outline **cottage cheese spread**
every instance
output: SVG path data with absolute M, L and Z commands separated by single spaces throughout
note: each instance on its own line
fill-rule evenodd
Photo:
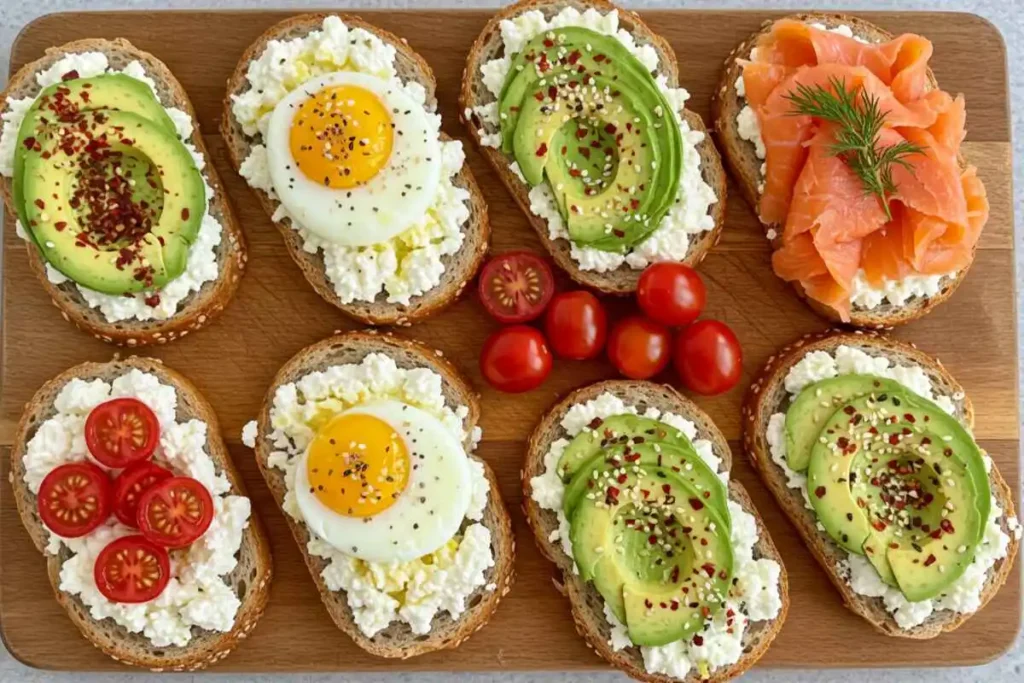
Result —
M 482 524 L 490 488 L 482 464 L 470 458 L 472 494 L 464 525 L 459 534 L 434 553 L 410 562 L 369 562 L 346 555 L 314 535 L 306 551 L 329 562 L 320 575 L 330 590 L 344 590 L 358 628 L 370 638 L 395 621 L 409 624 L 415 634 L 428 634 L 434 616 L 443 610 L 456 620 L 466 609 L 466 599 L 479 589 L 493 590 L 496 586 L 487 583 L 486 573 L 494 564 L 490 530 Z M 322 371 L 315 371 L 277 389 L 270 413 L 270 440 L 273 450 L 267 464 L 284 472 L 287 490 L 282 508 L 294 519 L 304 521 L 294 493 L 296 470 L 301 457 L 316 433 L 310 423 L 317 414 L 341 412 L 357 404 L 386 399 L 397 400 L 421 409 L 436 417 L 457 440 L 475 445 L 481 436 L 478 427 L 468 433 L 463 425 L 469 411 L 466 406 L 449 407 L 444 400 L 441 375 L 427 368 L 400 369 L 390 357 L 377 353 L 368 355 L 361 363 L 330 366 Z M 256 428 L 252 422 L 243 429 L 243 442 L 255 444 Z
M 1006 556 L 1010 536 L 1003 531 L 1000 520 L 1005 515 L 994 497 L 983 541 L 978 547 L 974 560 L 965 573 L 936 599 L 910 603 L 899 590 L 884 583 L 872 565 L 863 556 L 851 553 L 836 566 L 856 593 L 870 597 L 882 597 L 887 608 L 901 628 L 909 629 L 921 624 L 936 610 L 950 610 L 962 613 L 977 611 L 988 573 L 998 560 Z M 961 394 L 950 396 L 936 393 L 928 375 L 916 364 L 894 365 L 885 357 L 873 356 L 853 347 L 842 345 L 833 354 L 825 351 L 814 351 L 806 355 L 790 369 L 784 380 L 785 389 L 793 399 L 807 384 L 845 374 L 870 374 L 895 380 L 915 393 L 934 402 L 943 410 L 953 415 L 965 397 Z M 791 469 L 786 460 L 785 413 L 779 412 L 770 417 L 766 435 L 772 460 L 785 474 L 788 487 L 801 490 L 807 509 L 812 509 L 806 489 L 806 475 Z M 1012 530 L 1019 528 L 1017 520 L 1012 517 L 1006 520 L 1006 526 Z M 991 471 L 992 461 L 985 455 L 986 470 Z
M 114 295 L 102 293 L 75 285 L 89 306 L 99 310 L 107 321 L 116 322 L 127 320 L 164 320 L 173 316 L 187 297 L 218 277 L 217 249 L 222 240 L 223 226 L 209 211 L 215 196 L 204 172 L 203 176 L 207 203 L 196 240 L 190 247 L 185 272 L 158 290 L 130 295 Z M 106 56 L 99 52 L 68 54 L 35 76 L 41 89 L 60 82 L 62 75 L 74 70 L 84 79 L 107 72 L 121 73 L 146 83 L 160 99 L 155 84 L 138 61 L 132 61 L 119 71 L 110 66 Z M 0 115 L 3 125 L 0 131 L 0 175 L 11 176 L 20 125 L 35 97 L 7 100 L 7 110 Z M 200 172 L 205 168 L 206 160 L 194 145 L 188 142 L 193 134 L 193 122 L 188 113 L 175 107 L 164 107 Z M 67 282 L 68 278 L 47 263 L 46 270 L 49 281 L 58 285 Z M 31 239 L 22 226 L 15 224 L 18 237 Z
M 216 512 L 206 533 L 186 549 L 171 552 L 172 578 L 162 593 L 153 601 L 137 604 L 113 603 L 98 591 L 93 575 L 94 562 L 103 548 L 117 537 L 138 533 L 113 519 L 81 538 L 65 539 L 51 533 L 47 553 L 58 554 L 63 544 L 71 554 L 61 567 L 59 589 L 80 598 L 94 619 L 110 618 L 132 633 L 141 633 L 157 647 L 187 645 L 193 636 L 193 627 L 222 632 L 231 631 L 241 602 L 224 578 L 236 568 L 238 551 L 251 514 L 249 498 L 230 494 L 230 482 L 217 468 L 206 450 L 208 425 L 200 420 L 178 421 L 176 417 L 177 394 L 174 387 L 160 382 L 156 376 L 134 369 L 112 381 L 71 379 L 54 399 L 55 415 L 43 422 L 29 441 L 23 460 L 26 486 L 35 495 L 45 476 L 58 465 L 90 459 L 84 436 L 85 421 L 93 407 L 114 397 L 133 397 L 147 404 L 155 412 L 161 428 L 160 443 L 153 457 L 156 462 L 178 474 L 194 478 L 210 491 Z
M 743 654 L 743 635 L 749 622 L 774 619 L 778 615 L 782 602 L 779 584 L 781 568 L 777 562 L 766 558 L 754 559 L 753 552 L 758 540 L 758 530 L 755 518 L 730 499 L 728 504 L 732 522 L 731 544 L 734 552 L 735 584 L 724 609 L 718 612 L 703 635 L 703 645 L 680 641 L 663 646 L 640 648 L 647 672 L 684 679 L 694 667 L 705 664 L 713 670 L 735 663 Z M 568 532 L 569 524 L 561 507 L 565 487 L 557 473 L 557 463 L 570 439 L 563 438 L 555 441 L 545 455 L 543 473 L 531 479 L 531 497 L 541 508 L 556 511 L 560 528 L 552 533 L 551 542 L 560 541 L 562 549 L 569 557 L 573 556 Z M 570 438 L 581 432 L 596 418 L 604 419 L 625 413 L 638 414 L 637 408 L 606 392 L 594 399 L 571 407 L 560 422 Z M 698 454 L 724 482 L 728 482 L 729 472 L 720 469 L 722 461 L 715 455 L 710 441 L 698 438 L 696 424 L 682 417 L 650 407 L 642 415 L 662 421 L 678 429 L 691 439 Z M 611 627 L 609 644 L 615 651 L 635 646 L 630 640 L 625 626 L 618 621 L 614 613 L 605 605 L 605 615 Z M 736 616 L 730 620 L 725 614 L 730 609 Z
M 389 303 L 409 304 L 412 297 L 424 294 L 440 284 L 445 268 L 443 259 L 458 252 L 464 241 L 463 227 L 470 216 L 469 204 L 470 192 L 454 183 L 466 160 L 460 141 L 442 141 L 442 180 L 433 203 L 421 220 L 391 240 L 366 247 L 341 246 L 321 239 L 297 223 L 281 205 L 273 216 L 273 221 L 287 222 L 303 238 L 303 250 L 311 254 L 322 252 L 325 272 L 341 302 L 372 301 L 384 290 Z M 320 30 L 286 41 L 271 40 L 263 53 L 249 64 L 246 78 L 250 88 L 240 95 L 232 95 L 232 113 L 247 135 L 258 140 L 264 136 L 275 105 L 289 93 L 311 78 L 336 71 L 353 71 L 391 80 L 411 98 L 428 110 L 425 89 L 417 82 L 401 83 L 395 68 L 395 48 L 361 28 L 349 28 L 336 16 L 327 16 Z M 253 143 L 250 153 L 240 166 L 240 173 L 253 188 L 261 190 L 276 199 L 269 172 L 266 146 Z M 441 117 L 432 115 L 438 131 Z
M 630 253 L 622 254 L 578 246 L 570 241 L 570 254 L 582 270 L 605 272 L 624 266 L 640 270 L 655 261 L 682 261 L 687 254 L 692 236 L 711 230 L 715 224 L 709 208 L 718 201 L 712 187 L 702 179 L 698 146 L 706 134 L 691 129 L 680 115 L 689 96 L 685 89 L 668 87 L 666 76 L 659 76 L 658 85 L 671 105 L 681 132 L 683 145 L 683 162 L 676 202 L 650 237 L 634 247 Z M 577 26 L 615 37 L 651 72 L 658 71 L 658 53 L 650 44 L 639 45 L 628 31 L 619 27 L 617 10 L 604 15 L 592 8 L 581 13 L 576 8 L 566 7 L 549 20 L 539 10 L 531 10 L 500 22 L 505 56 L 483 63 L 481 70 L 485 86 L 495 98 L 499 97 L 511 64 L 511 58 L 530 39 L 543 32 L 568 26 Z M 569 239 L 567 230 L 555 204 L 554 194 L 545 182 L 532 188 L 529 194 L 531 212 L 546 220 L 550 239 Z M 498 103 L 494 101 L 468 110 L 467 116 L 475 114 L 484 125 L 479 132 L 483 145 L 500 147 Z

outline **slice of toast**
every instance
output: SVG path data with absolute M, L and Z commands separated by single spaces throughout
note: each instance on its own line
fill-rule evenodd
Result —
M 482 522 L 491 532 L 494 564 L 485 574 L 486 583 L 467 598 L 467 610 L 454 621 L 447 612 L 440 612 L 433 618 L 431 631 L 426 636 L 414 634 L 408 624 L 396 621 L 369 639 L 357 628 L 345 591 L 330 591 L 321 575 L 329 561 L 309 554 L 306 549 L 311 535 L 306 525 L 286 514 L 286 519 L 323 602 L 335 624 L 365 650 L 378 656 L 404 659 L 429 652 L 457 647 L 488 622 L 512 584 L 515 545 L 509 516 L 501 497 L 496 478 L 489 465 L 477 456 L 470 455 L 482 464 L 491 487 Z M 268 438 L 271 432 L 270 412 L 278 386 L 296 381 L 305 375 L 334 365 L 358 363 L 371 353 L 382 353 L 393 359 L 400 368 L 427 367 L 441 376 L 446 406 L 467 406 L 469 411 L 464 421 L 466 433 L 470 433 L 479 421 L 479 398 L 459 371 L 437 351 L 417 342 L 371 331 L 346 333 L 327 338 L 300 351 L 280 369 L 268 391 L 257 420 L 258 428 L 255 453 L 259 468 L 278 504 L 282 506 L 287 489 L 284 473 L 268 465 L 268 459 L 275 448 Z M 472 441 L 467 437 L 466 451 L 472 454 Z
M 504 55 L 500 22 L 531 10 L 542 11 L 547 18 L 570 6 L 582 12 L 591 7 L 605 14 L 617 9 L 620 26 L 634 36 L 639 45 L 650 45 L 658 54 L 660 74 L 666 75 L 668 87 L 679 88 L 679 67 L 674 52 L 668 42 L 644 23 L 636 13 L 620 8 L 606 0 L 521 0 L 496 13 L 488 22 L 470 50 L 463 75 L 460 103 L 460 115 L 471 136 L 517 203 L 547 250 L 558 265 L 580 284 L 611 294 L 627 294 L 635 291 L 641 271 L 624 264 L 615 270 L 602 273 L 581 269 L 570 253 L 570 244 L 566 239 L 551 240 L 546 220 L 530 211 L 529 188 L 510 168 L 515 159 L 499 150 L 482 144 L 480 131 L 488 126 L 471 109 L 495 100 L 484 84 L 480 66 Z M 712 229 L 694 236 L 684 262 L 692 266 L 699 264 L 721 237 L 726 207 L 726 176 L 718 152 L 708 134 L 698 146 L 703 180 L 713 188 L 718 200 L 711 209 L 715 225 Z M 707 132 L 700 115 L 685 109 L 681 114 L 692 130 Z
M 544 415 L 531 436 L 522 473 L 524 509 L 541 553 L 556 565 L 562 576 L 554 582 L 560 591 L 568 597 L 577 629 L 596 653 L 635 679 L 655 683 L 670 683 L 680 680 L 661 674 L 652 674 L 647 671 L 639 648 L 634 646 L 616 652 L 609 644 L 611 627 L 604 613 L 604 600 L 592 584 L 583 582 L 574 570 L 574 562 L 551 537 L 559 527 L 556 512 L 542 508 L 533 500 L 530 479 L 544 473 L 544 458 L 554 440 L 568 437 L 560 422 L 571 407 L 609 392 L 641 411 L 650 407 L 677 414 L 695 423 L 698 437 L 712 442 L 714 454 L 722 459 L 721 469 L 731 470 L 732 455 L 725 437 L 709 417 L 687 398 L 668 386 L 643 381 L 611 380 L 596 383 L 574 391 L 557 403 Z M 687 681 L 707 680 L 717 683 L 735 678 L 751 667 L 765 653 L 782 626 L 789 608 L 788 579 L 784 564 L 764 524 L 742 484 L 731 478 L 729 485 L 729 497 L 755 517 L 759 539 L 754 548 L 754 557 L 774 559 L 781 566 L 780 589 L 782 606 L 776 618 L 770 621 L 750 622 L 743 636 L 744 653 L 736 663 L 712 672 L 710 678 L 700 679 L 696 668 L 687 677 Z
M 192 118 L 193 132 L 187 142 L 192 143 L 207 161 L 203 173 L 215 194 L 208 210 L 223 226 L 222 240 L 216 251 L 218 278 L 204 284 L 198 292 L 193 292 L 179 304 L 176 314 L 165 320 L 141 321 L 134 319 L 110 323 L 101 311 L 91 308 L 72 281 L 54 285 L 47 277 L 45 260 L 30 239 L 26 246 L 31 266 L 54 304 L 64 318 L 100 340 L 120 346 L 136 347 L 151 344 L 164 344 L 200 329 L 222 311 L 236 291 L 247 261 L 244 237 L 201 134 L 196 113 L 184 89 L 165 64 L 151 54 L 140 50 L 125 39 L 84 39 L 47 49 L 43 57 L 25 65 L 11 78 L 5 91 L 0 94 L 0 111 L 6 110 L 6 100 L 35 96 L 41 91 L 34 77 L 68 54 L 86 52 L 100 52 L 106 55 L 112 69 L 121 69 L 135 60 L 141 63 L 147 75 L 156 82 L 158 99 L 166 107 L 176 107 L 186 112 Z M 11 177 L 0 177 L 0 190 L 9 217 L 17 217 L 13 201 Z
M 485 201 L 467 162 L 455 179 L 455 184 L 469 192 L 469 217 L 462 228 L 466 239 L 458 252 L 442 257 L 445 270 L 440 283 L 424 294 L 412 297 L 408 305 L 387 302 L 385 292 L 380 292 L 372 302 L 358 301 L 342 303 L 325 273 L 322 252 L 310 253 L 303 249 L 303 239 L 287 218 L 275 223 L 291 256 L 307 280 L 320 296 L 353 318 L 370 325 L 407 325 L 430 316 L 455 301 L 478 270 L 489 247 L 490 226 Z M 231 96 L 245 92 L 249 87 L 246 77 L 248 65 L 262 54 L 270 41 L 295 39 L 319 29 L 327 14 L 303 14 L 286 19 L 272 26 L 246 49 L 228 82 L 220 128 L 231 160 L 237 172 L 259 138 L 247 136 L 233 114 Z M 436 80 L 429 64 L 402 39 L 351 15 L 337 14 L 346 26 L 365 29 L 396 49 L 395 64 L 397 75 L 403 82 L 416 81 L 426 89 L 428 110 L 436 111 Z M 251 188 L 268 216 L 272 216 L 280 204 L 264 191 Z M 447 141 L 451 139 L 442 132 L 441 139 Z
M 846 606 L 886 635 L 917 639 L 928 639 L 957 628 L 975 613 L 962 614 L 947 610 L 936 611 L 922 624 L 910 629 L 901 628 L 886 608 L 882 598 L 867 597 L 854 592 L 837 568 L 837 563 L 846 558 L 848 554 L 823 531 L 819 531 L 815 514 L 806 507 L 800 490 L 788 487 L 783 470 L 773 462 L 766 436 L 769 419 L 774 413 L 783 412 L 790 401 L 783 382 L 791 367 L 812 351 L 834 352 L 841 344 L 854 347 L 874 356 L 884 356 L 895 364 L 916 364 L 929 376 L 936 395 L 952 396 L 956 409 L 954 416 L 970 430 L 974 420 L 973 406 L 960 385 L 938 361 L 909 344 L 889 339 L 876 333 L 832 331 L 803 337 L 771 357 L 761 374 L 748 391 L 742 413 L 744 447 L 754 466 L 817 560 L 840 593 Z M 1006 519 L 1014 514 L 1013 493 L 994 465 L 990 473 L 991 491 L 1004 511 L 1003 529 L 1011 538 L 1006 558 L 999 561 L 989 575 L 981 597 L 981 610 L 996 593 L 1009 576 L 1019 543 L 1007 526 Z
M 725 60 L 721 79 L 712 101 L 712 116 L 718 145 L 742 194 L 756 215 L 760 197 L 758 187 L 761 182 L 760 168 L 764 160 L 757 157 L 754 143 L 740 137 L 737 117 L 747 102 L 736 91 L 736 83 L 743 71 L 739 60 L 747 60 L 760 37 L 770 32 L 775 20 L 763 22 L 761 29 L 739 44 Z M 950 297 L 965 277 L 968 269 L 964 268 L 953 277 L 944 279 L 939 293 L 929 297 L 916 297 L 900 305 L 885 302 L 872 309 L 851 308 L 849 325 L 868 329 L 886 329 L 918 319 Z M 857 17 L 843 13 L 798 13 L 787 18 L 808 23 L 820 23 L 830 29 L 846 24 L 856 36 L 874 43 L 891 40 L 894 36 L 878 26 Z M 838 323 L 843 322 L 835 310 L 807 296 L 799 282 L 794 282 L 793 287 L 815 312 L 827 319 Z M 775 249 L 782 245 L 782 225 L 775 224 L 762 226 Z M 928 76 L 932 88 L 938 87 L 934 74 L 929 68 Z M 961 167 L 965 162 L 960 157 Z
M 80 599 L 59 589 L 61 567 L 71 554 L 63 545 L 58 555 L 47 555 L 47 573 L 57 599 L 84 636 L 107 655 L 120 662 L 157 671 L 192 671 L 202 669 L 222 659 L 254 629 L 268 602 L 272 568 L 269 542 L 254 508 L 240 547 L 237 566 L 227 577 L 227 581 L 242 602 L 230 632 L 214 632 L 193 627 L 191 641 L 185 646 L 156 646 L 142 634 L 132 634 L 111 619 L 95 620 Z M 222 439 L 217 417 L 208 402 L 188 379 L 154 359 L 132 356 L 103 363 L 86 362 L 73 367 L 44 384 L 28 403 L 18 426 L 11 457 L 11 481 L 19 514 L 37 549 L 43 554 L 50 536 L 38 515 L 36 499 L 24 482 L 25 470 L 23 460 L 29 441 L 42 424 L 56 413 L 53 403 L 63 386 L 74 378 L 112 380 L 133 369 L 156 375 L 162 383 L 173 385 L 177 392 L 177 420 L 200 419 L 208 425 L 207 450 L 218 471 L 224 473 L 230 483 L 232 494 L 246 495 L 243 480 L 233 463 Z

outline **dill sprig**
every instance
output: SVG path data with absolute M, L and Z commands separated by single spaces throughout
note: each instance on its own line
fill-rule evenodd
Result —
M 912 172 L 912 167 L 906 159 L 909 155 L 923 153 L 923 148 L 907 141 L 881 148 L 877 143 L 886 115 L 880 108 L 878 98 L 858 89 L 847 89 L 845 80 L 832 77 L 830 81 L 831 90 L 820 85 L 812 87 L 802 84 L 785 96 L 794 106 L 793 114 L 811 116 L 837 124 L 836 140 L 831 149 L 832 153 L 842 159 L 861 180 L 866 194 L 876 195 L 882 204 L 888 219 L 892 219 L 888 197 L 897 190 L 891 173 L 897 164 Z

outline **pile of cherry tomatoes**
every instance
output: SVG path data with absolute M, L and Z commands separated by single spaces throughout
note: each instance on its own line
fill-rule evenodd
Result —
M 605 352 L 620 374 L 633 379 L 648 379 L 660 373 L 672 362 L 683 385 L 696 393 L 710 395 L 726 392 L 738 382 L 742 368 L 742 354 L 738 340 L 730 328 L 720 321 L 710 319 L 698 320 L 706 301 L 706 287 L 696 271 L 684 264 L 667 262 L 650 265 L 641 275 L 635 297 L 643 315 L 630 315 L 615 322 L 609 331 L 608 314 L 598 297 L 583 289 L 556 293 L 554 279 L 546 261 L 531 251 L 514 251 L 496 256 L 483 267 L 478 288 L 481 301 L 492 317 L 507 325 L 488 337 L 481 354 L 481 371 L 485 379 L 498 390 L 515 393 L 531 390 L 541 385 L 551 371 L 554 356 L 572 360 L 593 359 Z M 543 317 L 543 330 L 525 324 Z

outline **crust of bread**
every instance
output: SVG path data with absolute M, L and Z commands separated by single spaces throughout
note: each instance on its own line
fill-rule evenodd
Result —
M 247 254 L 244 236 L 203 139 L 196 113 L 183 87 L 163 62 L 124 39 L 83 39 L 47 49 L 44 56 L 23 66 L 10 80 L 6 89 L 0 95 L 0 110 L 6 109 L 6 100 L 36 95 L 41 89 L 35 82 L 35 75 L 69 53 L 96 51 L 104 53 L 112 64 L 122 65 L 136 59 L 142 64 L 147 74 L 156 82 L 160 101 L 164 106 L 174 106 L 188 113 L 192 120 L 193 134 L 189 140 L 207 161 L 203 172 L 214 192 L 210 210 L 223 226 L 222 242 L 217 251 L 218 276 L 182 301 L 176 314 L 165 320 L 109 322 L 99 310 L 91 308 L 71 281 L 59 285 L 49 282 L 43 257 L 31 241 L 25 242 L 30 266 L 64 319 L 100 340 L 120 346 L 135 347 L 153 344 L 164 344 L 187 335 L 203 327 L 222 311 L 234 295 L 247 263 Z M 0 190 L 9 216 L 16 217 L 10 177 L 0 177 Z
M 800 491 L 787 487 L 785 473 L 772 460 L 766 437 L 768 421 L 772 414 L 783 411 L 788 398 L 783 382 L 791 367 L 810 352 L 819 350 L 831 352 L 841 345 L 853 346 L 873 355 L 887 357 L 894 361 L 918 364 L 927 373 L 938 393 L 954 397 L 957 419 L 970 429 L 974 420 L 974 410 L 962 387 L 937 360 L 907 343 L 895 341 L 875 332 L 845 332 L 836 330 L 803 337 L 771 357 L 759 377 L 749 388 L 742 411 L 743 441 L 747 456 L 840 594 L 846 607 L 869 622 L 877 630 L 886 635 L 914 639 L 929 639 L 957 628 L 977 612 L 961 614 L 946 610 L 935 612 L 925 623 L 910 629 L 901 628 L 886 609 L 882 598 L 871 598 L 855 593 L 837 569 L 837 563 L 848 555 L 826 533 L 817 529 L 815 514 L 806 508 Z M 1019 543 L 1006 525 L 1006 518 L 1015 515 L 1012 491 L 993 464 L 990 477 L 992 491 L 1004 511 L 1003 529 L 1011 538 L 1006 557 L 996 563 L 982 593 L 980 610 L 993 598 L 1010 574 Z
M 287 219 L 275 223 L 291 256 L 309 283 L 321 297 L 351 317 L 369 325 L 408 325 L 430 316 L 457 300 L 479 268 L 489 248 L 490 228 L 486 203 L 467 162 L 456 177 L 455 184 L 469 192 L 470 216 L 464 226 L 465 240 L 458 253 L 442 257 L 445 272 L 439 285 L 424 294 L 412 297 L 408 305 L 388 303 L 384 292 L 380 292 L 372 302 L 358 301 L 343 303 L 326 275 L 323 257 L 320 252 L 310 254 L 303 249 L 304 240 Z M 232 113 L 232 96 L 248 90 L 246 75 L 249 64 L 262 54 L 270 41 L 300 37 L 319 29 L 326 16 L 338 16 L 347 26 L 365 29 L 396 49 L 396 70 L 403 81 L 415 80 L 426 88 L 428 109 L 436 109 L 436 79 L 428 63 L 401 38 L 352 15 L 337 13 L 315 13 L 290 17 L 270 27 L 245 50 L 228 82 L 220 126 L 232 164 L 237 172 L 256 140 L 246 135 Z M 280 203 L 261 190 L 250 188 L 269 217 L 273 215 Z M 452 139 L 442 133 L 441 140 Z
M 741 138 L 738 131 L 737 116 L 746 102 L 737 94 L 735 83 L 743 72 L 739 60 L 747 59 L 759 38 L 769 32 L 776 20 L 766 20 L 760 29 L 738 45 L 725 60 L 721 78 L 712 101 L 712 113 L 715 134 L 721 151 L 741 193 L 756 215 L 759 202 L 760 165 L 764 162 L 756 156 L 754 144 Z M 969 266 L 950 278 L 946 278 L 941 289 L 936 295 L 928 297 L 916 297 L 901 305 L 886 303 L 872 309 L 852 308 L 849 325 L 866 329 L 887 329 L 919 319 L 951 296 L 966 276 Z M 849 26 L 855 35 L 877 42 L 891 40 L 893 35 L 880 27 L 860 18 L 846 14 L 814 12 L 795 14 L 785 18 L 811 23 L 820 23 L 830 28 L 842 25 Z M 835 323 L 843 323 L 835 310 L 807 296 L 799 282 L 793 282 L 793 286 L 799 296 L 820 316 Z M 782 226 L 763 224 L 766 234 L 776 235 L 770 241 L 774 250 L 782 246 Z M 931 87 L 939 87 L 930 68 L 927 72 Z M 961 156 L 960 161 L 962 168 L 965 162 Z
M 244 533 L 237 567 L 227 578 L 242 601 L 232 631 L 224 633 L 207 631 L 194 627 L 192 641 L 186 646 L 156 647 L 142 634 L 132 634 L 109 619 L 95 620 L 79 598 L 59 589 L 61 567 L 71 554 L 64 547 L 58 555 L 46 555 L 48 576 L 56 598 L 83 635 L 96 647 L 119 662 L 158 671 L 195 671 L 220 661 L 254 629 L 267 604 L 272 573 L 272 562 L 268 540 L 257 513 L 253 508 L 248 526 Z M 44 384 L 28 403 L 19 423 L 11 456 L 11 482 L 19 515 L 35 546 L 44 556 L 49 534 L 38 516 L 36 498 L 25 484 L 23 459 L 29 441 L 41 424 L 55 413 L 53 401 L 63 386 L 73 378 L 110 380 L 133 368 L 156 375 L 163 383 L 173 385 L 177 391 L 177 418 L 182 419 L 200 419 L 208 425 L 207 449 L 218 470 L 227 476 L 233 494 L 246 495 L 244 484 L 222 439 L 218 420 L 211 406 L 188 379 L 154 359 L 132 356 L 103 363 L 86 362 L 73 367 Z
M 513 583 L 515 547 L 510 518 L 501 497 L 495 476 L 488 463 L 472 455 L 482 465 L 490 484 L 490 493 L 482 522 L 491 532 L 495 565 L 486 572 L 486 584 L 467 599 L 468 609 L 455 621 L 447 612 L 437 614 L 433 619 L 431 631 L 425 637 L 414 634 L 408 624 L 395 622 L 373 637 L 367 637 L 358 629 L 344 591 L 330 591 L 320 574 L 329 563 L 306 552 L 311 535 L 305 524 L 285 514 L 286 519 L 323 602 L 335 624 L 365 650 L 381 657 L 404 659 L 429 652 L 457 647 L 488 622 Z M 418 342 L 372 331 L 343 333 L 323 340 L 300 351 L 281 368 L 268 391 L 258 417 L 258 433 L 255 453 L 259 468 L 278 504 L 282 506 L 287 487 L 283 473 L 267 464 L 274 447 L 270 440 L 270 413 L 277 388 L 309 373 L 333 365 L 359 362 L 370 353 L 382 353 L 393 358 L 401 368 L 426 367 L 441 375 L 446 404 L 452 406 L 464 405 L 469 409 L 464 424 L 468 434 L 477 425 L 480 413 L 479 397 L 458 370 L 441 353 Z M 467 438 L 467 452 L 471 452 L 472 442 Z M 494 590 L 485 590 L 490 583 L 495 586 Z
M 679 87 L 679 69 L 674 52 L 668 42 L 647 26 L 636 13 L 624 9 L 604 0 L 521 0 L 500 10 L 490 19 L 470 50 L 463 75 L 460 99 L 460 117 L 478 147 L 515 200 L 555 262 L 578 283 L 609 294 L 628 294 L 635 291 L 641 271 L 624 265 L 613 271 L 602 273 L 580 269 L 570 255 L 569 240 L 550 238 L 546 221 L 530 211 L 529 187 L 510 170 L 510 163 L 515 160 L 496 149 L 482 145 L 479 130 L 482 124 L 474 114 L 467 114 L 472 108 L 485 102 L 482 97 L 486 92 L 479 69 L 484 62 L 504 54 L 499 22 L 531 10 L 539 10 L 550 16 L 565 7 L 574 7 L 582 11 L 591 7 L 603 12 L 618 10 L 620 25 L 634 35 L 639 43 L 651 45 L 657 52 L 662 73 L 666 76 L 670 87 Z M 712 208 L 715 228 L 695 236 L 684 262 L 692 266 L 699 264 L 720 238 L 724 224 L 727 190 L 725 172 L 720 158 L 701 116 L 686 109 L 682 113 L 690 128 L 707 133 L 698 147 L 703 179 L 713 188 L 718 199 Z
M 558 529 L 556 513 L 541 508 L 532 498 L 531 479 L 544 472 L 544 458 L 552 442 L 567 435 L 560 423 L 569 408 L 608 392 L 639 408 L 653 407 L 678 414 L 694 422 L 700 437 L 711 441 L 716 455 L 722 458 L 722 467 L 731 470 L 732 461 L 731 452 L 724 436 L 707 415 L 688 399 L 669 386 L 642 381 L 612 380 L 596 383 L 576 390 L 550 408 L 541 419 L 530 438 L 522 475 L 524 511 L 541 553 L 556 565 L 560 575 L 555 580 L 555 587 L 569 599 L 574 620 L 578 631 L 597 654 L 635 679 L 652 683 L 676 683 L 679 679 L 660 674 L 651 674 L 646 669 L 638 647 L 614 651 L 609 644 L 610 628 L 603 611 L 604 601 L 592 584 L 582 582 L 573 569 L 573 560 L 564 553 L 557 541 L 552 541 L 552 532 Z M 766 651 L 784 623 L 789 607 L 788 576 L 783 562 L 763 522 L 743 486 L 735 480 L 729 482 L 729 497 L 756 518 L 759 540 L 754 549 L 755 557 L 771 558 L 781 566 L 780 587 L 782 606 L 776 618 L 768 622 L 752 622 L 744 636 L 744 654 L 736 663 L 716 671 L 706 680 L 718 683 L 738 677 L 753 665 Z M 701 680 L 694 670 L 685 680 L 694 682 Z

